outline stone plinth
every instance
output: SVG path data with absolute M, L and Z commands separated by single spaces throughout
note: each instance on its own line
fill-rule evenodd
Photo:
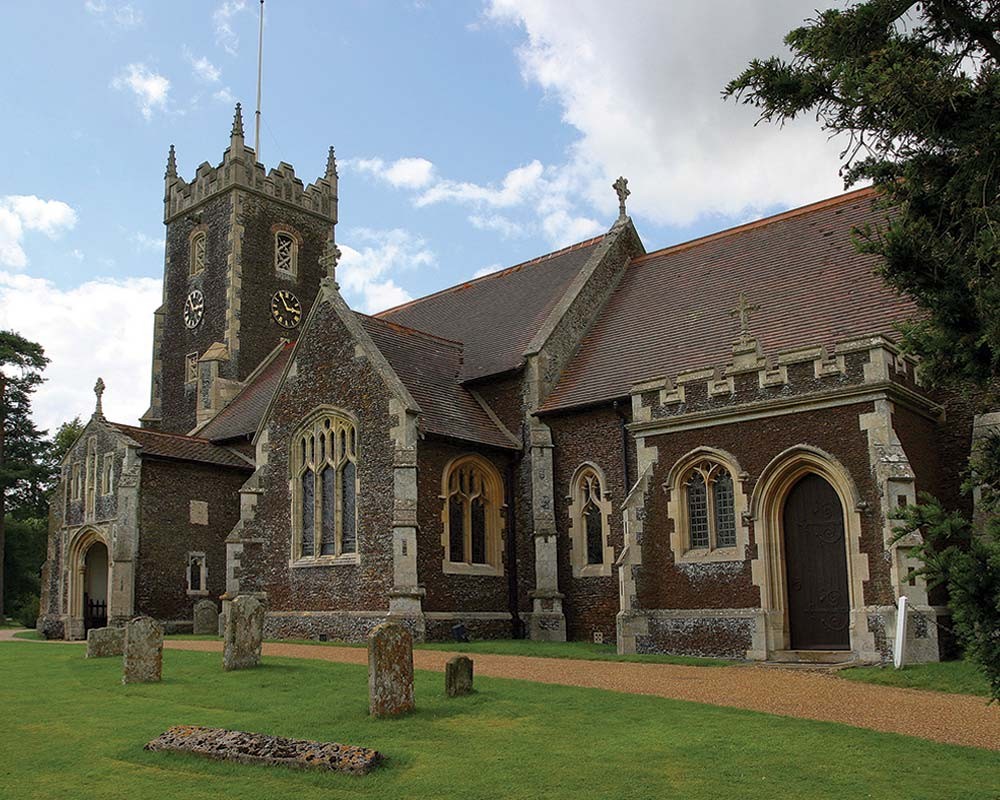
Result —
M 473 691 L 473 662 L 470 658 L 463 656 L 457 656 L 447 661 L 445 672 L 445 687 L 447 696 L 454 697 L 469 694 Z
M 124 651 L 125 628 L 105 627 L 103 628 L 88 630 L 86 658 L 121 657 Z
M 219 760 L 233 761 L 246 764 L 257 764 L 327 770 L 359 775 L 367 774 L 382 761 L 382 754 L 372 749 L 333 743 L 284 738 L 261 734 L 195 726 L 174 726 L 145 745 L 145 750 L 183 752 Z
M 156 682 L 161 681 L 162 667 L 163 627 L 155 620 L 145 615 L 131 620 L 126 625 L 124 641 L 123 672 L 122 682 L 126 684 Z
M 216 636 L 219 632 L 219 614 L 215 604 L 212 600 L 204 599 L 197 602 L 194 606 L 193 619 L 193 635 L 207 635 Z
M 406 628 L 399 624 L 390 622 L 378 625 L 370 632 L 368 641 L 370 714 L 375 717 L 391 717 L 408 712 L 414 709 L 412 636 Z
M 251 668 L 260 665 L 263 632 L 264 606 L 257 598 L 247 595 L 243 595 L 236 598 L 230 606 L 225 630 L 223 667 L 228 671 Z

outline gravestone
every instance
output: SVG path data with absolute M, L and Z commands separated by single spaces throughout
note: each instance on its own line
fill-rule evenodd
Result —
M 455 656 L 446 663 L 445 677 L 446 696 L 453 697 L 469 694 L 473 691 L 473 661 L 465 656 Z
M 116 627 L 106 627 L 88 630 L 86 658 L 99 658 L 116 656 L 121 657 L 124 651 L 124 645 L 125 629 Z
M 194 604 L 193 635 L 209 635 L 214 636 L 218 635 L 219 627 L 219 615 L 215 604 L 212 600 L 204 599 Z
M 263 631 L 264 606 L 257 598 L 247 595 L 241 595 L 232 602 L 229 611 L 225 630 L 223 667 L 228 671 L 257 667 L 260 662 Z
M 161 680 L 162 668 L 163 628 L 157 621 L 147 616 L 140 616 L 129 621 L 126 626 L 124 641 L 123 674 L 122 683 L 138 683 L 157 682 Z
M 408 630 L 400 624 L 388 622 L 376 626 L 369 635 L 368 642 L 370 715 L 376 717 L 391 717 L 411 711 L 414 707 L 413 682 L 413 661 L 412 638 Z

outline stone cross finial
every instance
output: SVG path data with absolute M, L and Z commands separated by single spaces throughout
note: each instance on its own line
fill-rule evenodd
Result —
M 758 304 L 750 304 L 748 301 L 744 292 L 740 292 L 737 306 L 729 312 L 731 317 L 739 316 L 740 332 L 740 341 L 744 343 L 749 341 L 751 337 L 749 330 L 749 317 L 752 312 L 760 310 L 761 306 Z
M 172 143 L 169 148 L 165 175 L 165 179 L 177 178 L 177 173 L 175 151 L 174 145 Z
M 329 180 L 338 177 L 336 162 L 335 151 L 333 145 L 329 149 L 325 177 Z
M 94 392 L 96 396 L 96 403 L 94 417 L 103 418 L 102 397 L 105 390 L 105 385 L 102 379 L 99 377 L 94 387 Z
M 231 138 L 237 138 L 235 137 L 243 138 L 244 134 L 243 121 L 242 116 L 241 103 L 236 103 L 234 118 L 231 134 Z
M 629 181 L 625 178 L 620 176 L 612 185 L 618 196 L 619 202 L 619 218 L 624 218 L 627 216 L 626 207 L 626 198 L 631 194 L 627 186 Z

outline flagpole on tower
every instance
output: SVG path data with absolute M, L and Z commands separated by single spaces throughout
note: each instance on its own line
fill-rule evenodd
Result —
M 257 162 L 261 162 L 260 141 L 261 105 L 262 69 L 263 23 L 263 16 L 264 0 L 260 0 L 259 15 L 258 63 L 257 86 L 255 121 L 255 128 L 254 149 Z

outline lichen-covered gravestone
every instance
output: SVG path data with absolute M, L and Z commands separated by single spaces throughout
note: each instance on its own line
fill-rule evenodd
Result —
M 379 624 L 368 635 L 370 714 L 375 717 L 388 717 L 410 712 L 414 707 L 413 682 L 413 660 L 412 637 L 408 630 L 401 625 L 392 622 Z
M 86 658 L 94 658 L 111 657 L 115 656 L 122 657 L 124 650 L 125 629 L 116 627 L 103 627 L 105 628 L 89 629 L 87 636 L 87 643 Z
M 473 662 L 470 658 L 463 656 L 455 656 L 446 663 L 445 676 L 445 686 L 447 696 L 454 697 L 469 694 L 473 691 Z
M 247 595 L 241 595 L 232 602 L 229 611 L 225 630 L 223 667 L 228 671 L 244 669 L 258 666 L 260 662 L 263 631 L 264 607 L 257 598 Z
M 193 635 L 209 635 L 214 636 L 218 635 L 219 625 L 219 616 L 217 608 L 215 604 L 212 600 L 202 599 L 194 605 L 193 620 Z
M 123 667 L 123 684 L 157 682 L 161 680 L 162 668 L 163 628 L 156 620 L 146 616 L 140 616 L 129 621 L 125 629 Z

